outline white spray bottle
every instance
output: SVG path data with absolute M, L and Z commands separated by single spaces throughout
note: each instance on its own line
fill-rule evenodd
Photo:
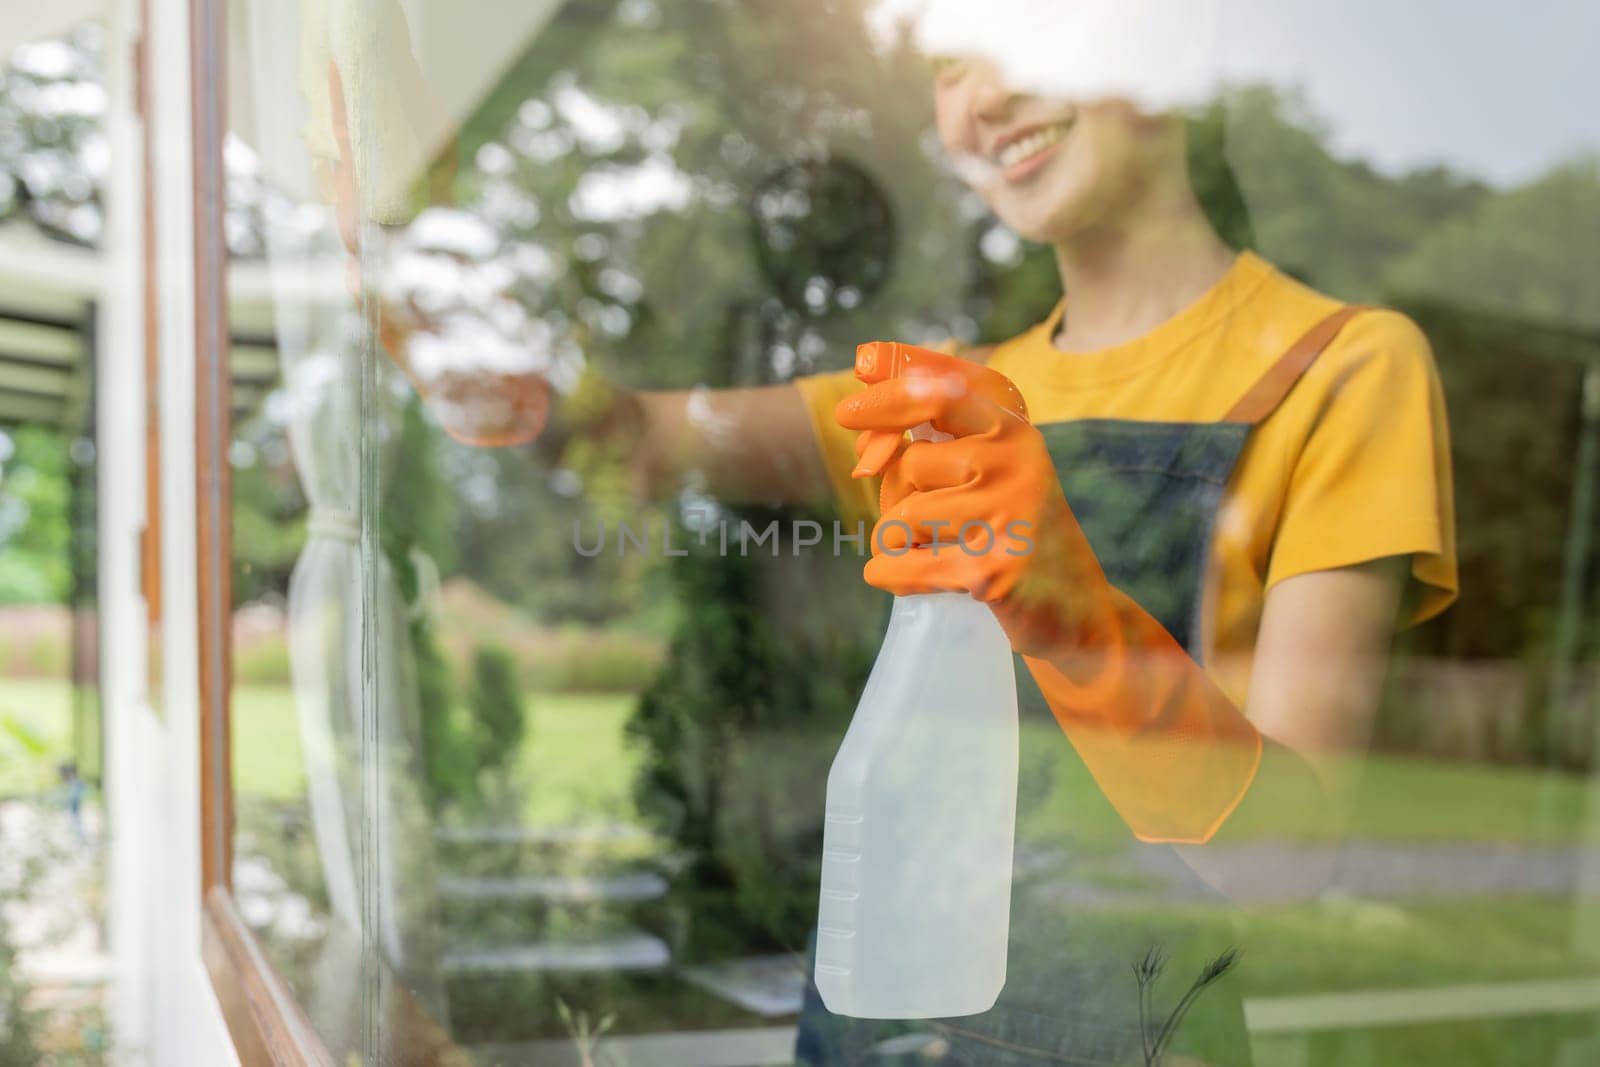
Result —
M 828 778 L 815 973 L 824 1004 L 832 1013 L 863 1018 L 934 1018 L 976 1014 L 992 1008 L 1005 981 L 1018 765 L 1018 719 L 1012 651 L 989 607 L 963 592 L 896 597 L 886 636 Z M 940 353 L 896 343 L 863 344 L 857 351 L 856 376 L 869 384 L 900 376 L 952 376 L 1025 418 L 1026 408 L 1010 380 Z M 877 467 L 898 447 L 897 434 L 863 441 L 862 464 Z M 926 423 L 911 432 L 914 439 L 948 440 Z M 944 544 L 938 551 L 965 551 L 959 544 Z

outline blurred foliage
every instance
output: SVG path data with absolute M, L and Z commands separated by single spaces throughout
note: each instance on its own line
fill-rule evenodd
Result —
M 408 616 L 421 726 L 424 790 L 430 805 L 436 813 L 453 804 L 475 806 L 480 798 L 476 768 L 478 754 L 472 721 L 456 710 L 456 681 L 438 643 L 434 618 L 425 599 L 432 594 L 428 584 L 454 557 L 450 529 L 455 510 L 454 494 L 442 471 L 438 456 L 438 432 L 427 420 L 420 400 L 414 397 L 401 409 L 398 430 L 386 455 L 388 476 L 384 480 L 378 510 L 378 542 L 404 601 L 413 607 Z
M 860 1 L 679 4 L 570 2 L 460 133 L 451 207 L 486 223 L 515 297 L 542 326 L 553 367 L 585 363 L 632 387 L 759 385 L 844 365 L 860 338 L 1000 340 L 1035 324 L 1061 296 L 1052 251 L 1016 240 L 942 164 L 932 140 L 926 62 L 902 41 L 864 33 Z M 794 518 L 786 511 L 731 506 L 692 494 L 660 506 L 637 500 L 623 464 L 568 423 L 559 406 L 553 434 L 536 449 L 471 449 L 443 439 L 414 406 L 406 412 L 384 509 L 386 550 L 410 595 L 409 543 L 428 546 L 445 575 L 465 578 L 543 623 L 671 633 L 669 649 L 630 730 L 643 755 L 640 808 L 691 857 L 673 890 L 690 915 L 689 955 L 714 954 L 717 945 L 794 945 L 812 903 L 789 887 L 812 885 L 815 828 L 783 813 L 818 810 L 830 746 L 802 755 L 798 735 L 837 737 L 876 647 L 878 614 L 851 560 L 812 573 L 813 560 L 575 552 L 566 532 L 600 522 L 681 522 L 692 506 L 730 523 Z M 1571 235 L 1600 219 L 1600 174 L 1581 159 L 1523 187 L 1500 190 L 1440 167 L 1392 175 L 1334 153 L 1329 130 L 1298 93 L 1264 85 L 1235 86 L 1189 119 L 1190 176 L 1217 231 L 1316 286 L 1346 299 L 1393 303 L 1416 317 L 1433 340 L 1452 416 L 1463 596 L 1453 611 L 1402 639 L 1412 654 L 1527 660 L 1531 677 L 1548 650 L 1573 493 L 1579 361 L 1595 358 L 1592 339 L 1550 334 L 1593 325 L 1587 297 L 1598 281 L 1594 249 Z M 527 684 L 575 687 L 650 676 L 660 659 L 630 637 L 610 652 L 561 652 L 547 630 L 517 640 L 415 625 L 423 708 L 442 708 L 486 639 L 510 649 Z M 434 803 L 477 803 L 478 717 L 459 713 L 424 714 Z M 242 541 L 268 571 L 292 558 L 246 518 Z M 293 513 L 259 487 L 240 494 L 252 506 Z M 595 666 L 552 671 L 551 656 Z
M 488 781 L 516 752 L 525 727 L 517 661 L 507 649 L 496 645 L 474 647 L 465 708 L 457 708 L 458 680 L 440 644 L 437 575 L 456 566 L 455 542 L 456 496 L 440 459 L 442 436 L 427 418 L 421 401 L 414 396 L 404 407 L 387 457 L 390 471 L 378 513 L 379 540 L 403 599 L 414 606 L 409 623 L 421 717 L 425 791 L 435 813 L 453 807 L 481 816 L 486 802 Z
M 84 21 L 58 39 L 28 42 L 14 49 L 0 73 L 0 219 L 22 215 L 59 238 L 82 243 L 97 243 L 103 231 L 102 187 L 109 148 L 103 123 L 107 102 L 102 61 L 104 30 L 96 21 Z
M 837 0 L 799 18 L 783 4 L 570 4 L 463 136 L 462 199 L 503 233 L 508 253 L 533 264 L 518 295 L 607 375 L 633 386 L 756 385 L 842 364 L 862 337 L 1005 339 L 1037 321 L 1061 295 L 1051 251 L 1022 244 L 996 224 L 930 152 L 927 71 L 903 41 L 868 43 L 858 3 Z M 639 805 L 690 857 L 673 888 L 696 919 L 688 934 L 691 957 L 758 944 L 794 946 L 810 919 L 811 901 L 790 887 L 813 885 L 814 829 L 773 818 L 784 803 L 816 811 L 826 759 L 791 778 L 792 749 L 760 763 L 767 781 L 749 780 L 750 753 L 800 722 L 814 735 L 847 721 L 877 637 L 870 629 L 823 656 L 787 631 L 796 620 L 849 619 L 839 584 L 814 583 L 801 601 L 774 600 L 775 562 L 694 556 L 669 562 L 665 591 L 679 621 L 661 674 L 647 691 L 631 731 L 645 754 Z M 1503 257 L 1502 244 L 1538 220 L 1596 219 L 1592 170 L 1505 194 L 1440 168 L 1394 176 L 1332 154 L 1327 131 L 1298 96 L 1262 85 L 1232 89 L 1189 121 L 1191 178 L 1214 226 L 1235 246 L 1256 248 L 1297 276 L 1345 298 L 1415 304 L 1416 276 L 1453 277 L 1427 264 L 1442 255 L 1458 274 Z M 1409 639 L 1412 650 L 1462 656 L 1538 655 L 1569 521 L 1576 408 L 1574 363 L 1522 364 L 1513 323 L 1443 319 L 1416 307 L 1434 340 L 1463 443 L 1457 463 L 1464 587 L 1474 591 L 1445 619 Z M 491 590 L 559 588 L 573 572 L 573 554 L 562 553 L 553 571 L 477 574 Z M 1549 227 L 1517 248 L 1561 248 L 1579 264 L 1550 263 L 1553 274 L 1581 272 L 1593 252 Z M 1519 312 L 1571 322 L 1571 305 L 1519 299 Z M 1505 479 L 1504 455 L 1530 464 L 1529 478 Z M 770 513 L 722 506 L 728 521 Z M 505 545 L 510 559 L 529 560 L 530 548 Z M 592 572 L 575 586 L 601 595 Z M 503 470 L 499 485 L 530 476 Z
M 412 641 L 421 718 L 421 733 L 425 793 L 431 810 L 438 814 L 454 804 L 474 808 L 480 799 L 475 762 L 477 754 L 471 724 L 455 706 L 455 681 L 450 666 L 440 651 L 431 626 L 412 625 Z
M 235 605 L 243 605 L 260 599 L 281 597 L 288 588 L 289 579 L 305 539 L 307 503 L 280 427 L 263 418 L 247 419 L 236 429 L 231 455 L 232 493 L 233 589 Z
M 633 385 L 754 384 L 840 364 L 859 337 L 1002 339 L 1033 323 L 1059 295 L 1051 252 L 1010 238 L 940 163 L 931 142 L 926 62 L 901 40 L 863 33 L 860 1 L 673 4 L 581 0 L 567 5 L 462 130 L 453 199 L 496 231 L 524 303 L 608 375 Z M 1219 232 L 1335 295 L 1423 307 L 1455 418 L 1464 600 L 1448 617 L 1451 633 L 1418 645 L 1469 657 L 1536 654 L 1549 630 L 1551 553 L 1565 535 L 1577 398 L 1571 374 L 1518 352 L 1519 326 L 1593 330 L 1600 259 L 1593 242 L 1572 239 L 1600 217 L 1600 160 L 1579 157 L 1520 187 L 1498 189 L 1440 166 L 1395 175 L 1334 153 L 1330 128 L 1297 92 L 1262 84 L 1234 86 L 1190 120 L 1191 176 Z M 561 537 L 526 537 L 531 525 L 558 531 L 593 515 L 594 486 L 528 463 L 518 450 L 470 450 L 442 441 L 437 453 L 454 490 L 416 521 L 450 527 L 437 544 L 461 550 L 458 570 L 545 620 L 603 623 L 660 613 L 662 587 L 639 560 L 577 558 Z M 89 22 L 63 37 L 18 49 L 0 75 L 0 124 L 13 131 L 0 152 L 0 213 L 24 213 L 59 236 L 92 241 L 99 233 L 103 95 L 100 28 Z M 0 502 L 0 601 L 62 601 L 68 592 L 64 442 L 38 427 L 16 435 Z M 304 506 L 278 427 L 267 426 L 235 460 L 236 585 L 241 603 L 282 590 L 301 541 Z M 240 172 L 230 182 L 230 242 L 243 253 L 260 252 L 260 179 Z M 1480 441 L 1531 441 L 1532 476 L 1507 486 Z M 772 205 L 809 252 L 775 260 L 753 235 Z M 844 174 L 880 195 L 814 196 L 783 184 L 794 173 Z M 877 295 L 847 282 L 863 270 L 886 279 Z M 1470 327 L 1451 310 L 1480 312 Z
M 1502 316 L 1419 300 L 1396 301 L 1424 328 L 1437 352 L 1453 428 L 1451 446 L 1456 482 L 1461 591 L 1457 605 L 1405 639 L 1414 651 L 1455 658 L 1536 658 L 1547 650 L 1562 585 L 1567 529 L 1571 516 L 1582 387 L 1582 360 L 1600 360 L 1600 338 L 1586 339 Z M 1588 570 L 1591 612 L 1597 604 L 1594 560 Z M 1591 641 L 1600 636 L 1591 621 Z
M 473 682 L 469 703 L 478 735 L 477 762 L 480 772 L 498 769 L 514 756 L 524 739 L 526 720 L 515 661 L 507 649 L 492 646 L 478 649 L 474 659 Z
M 66 602 L 72 589 L 71 524 L 71 436 L 52 426 L 32 425 L 0 434 L 0 604 Z
M 32 1064 L 39 1061 L 40 1054 L 37 1044 L 43 1021 L 39 1012 L 28 1006 L 30 988 L 19 972 L 15 947 L 11 943 L 7 923 L 0 923 L 0 1064 Z
M 1479 197 L 1438 224 L 1386 273 L 1386 282 L 1392 290 L 1425 296 L 1442 306 L 1502 316 L 1507 323 L 1588 331 L 1592 344 L 1600 335 L 1600 247 L 1593 241 L 1574 239 L 1574 227 L 1585 230 L 1600 218 L 1600 156 L 1572 161 L 1521 187 L 1492 196 Z M 1452 351 L 1441 344 L 1447 357 Z
M 394 570 L 401 595 L 410 603 L 427 592 L 423 584 L 430 579 L 420 568 L 431 567 L 439 574 L 448 573 L 456 563 L 453 529 L 457 499 L 438 457 L 438 432 L 428 420 L 421 401 L 413 396 L 402 410 L 397 433 L 386 456 L 386 468 L 381 487 L 382 497 L 378 506 L 378 539 L 382 550 Z
M 609 522 L 628 513 L 623 504 L 605 511 L 601 487 L 580 485 L 571 471 L 534 459 L 523 449 L 474 449 L 441 439 L 441 458 L 458 493 L 459 511 L 453 537 L 459 548 L 460 567 L 457 573 L 537 619 L 553 623 L 611 624 L 635 616 L 645 608 L 645 580 L 650 561 L 637 555 L 622 557 L 614 551 L 586 557 L 573 550 L 573 526 L 579 522 L 592 531 L 597 520 Z M 620 487 L 608 494 L 614 499 L 627 492 Z
M 701 548 L 686 532 L 689 553 L 671 568 L 671 588 L 687 620 L 673 636 L 662 672 L 646 691 L 627 732 L 644 754 L 635 792 L 640 810 L 682 849 L 688 865 L 673 881 L 673 891 L 692 919 L 683 950 L 692 958 L 713 958 L 751 946 L 797 949 L 814 914 L 822 793 L 828 762 L 870 668 L 883 601 L 873 593 L 842 596 L 824 614 L 801 606 L 820 587 L 837 586 L 842 575 L 840 567 L 774 568 L 760 547 L 719 556 L 713 544 Z M 743 515 L 758 531 L 773 519 L 789 520 L 788 512 L 748 510 Z M 773 604 L 792 605 L 794 612 L 773 611 Z
M 955 308 L 965 277 L 969 232 L 958 203 L 967 195 L 952 178 L 898 182 L 895 175 L 931 173 L 924 139 L 930 115 L 926 70 L 908 48 L 879 53 L 860 31 L 860 4 L 850 0 L 798 5 L 591 3 L 568 4 L 463 133 L 458 199 L 502 234 L 524 305 L 610 375 L 629 385 L 753 384 L 819 368 L 869 333 L 930 336 Z M 812 271 L 786 260 L 777 285 L 762 268 L 763 244 L 751 239 L 755 219 L 803 215 Z M 851 214 L 834 217 L 810 210 L 817 183 L 786 189 L 783 176 L 817 171 L 833 159 L 827 178 L 876 192 L 864 210 L 860 196 L 822 195 L 817 202 Z M 739 375 L 742 339 L 765 341 L 764 365 Z M 901 237 L 892 253 L 882 238 L 885 217 Z M 870 248 L 877 267 L 863 268 L 862 253 Z M 835 313 L 818 318 L 812 302 Z M 875 300 L 862 291 L 882 282 Z
M 924 62 L 901 44 L 879 51 L 861 30 L 861 4 L 830 0 L 801 12 L 732 4 L 572 4 L 504 82 L 509 97 L 492 101 L 461 141 L 476 166 L 463 170 L 462 198 L 506 236 L 508 256 L 544 269 L 524 269 L 523 302 L 608 376 L 632 387 L 761 385 L 838 365 L 864 335 L 945 338 L 960 319 L 971 254 L 970 194 L 930 166 L 925 137 L 931 111 Z M 727 559 L 693 546 L 688 558 L 631 560 L 644 593 L 670 603 L 677 621 L 662 671 L 647 690 L 629 730 L 645 761 L 636 792 L 642 813 L 681 847 L 689 866 L 673 878 L 673 897 L 691 919 L 682 948 L 691 957 L 713 956 L 753 944 L 796 947 L 813 910 L 816 821 L 830 743 L 780 773 L 751 753 L 804 725 L 807 735 L 834 738 L 847 720 L 876 644 L 877 597 L 862 594 L 857 560 L 830 567 L 753 555 Z M 734 507 L 694 494 L 680 501 L 682 516 L 647 508 L 617 481 L 621 463 L 567 450 L 560 461 L 583 488 L 583 521 L 681 522 L 695 509 L 733 527 L 798 517 L 785 509 Z M 545 599 L 572 576 L 591 599 L 605 590 L 564 542 L 555 568 L 510 584 L 474 573 L 490 589 L 539 589 Z M 694 545 L 694 533 L 679 526 L 673 542 Z M 809 566 L 805 584 L 779 594 Z M 896 181 L 910 172 L 935 180 Z
M 1281 268 L 1336 296 L 1352 300 L 1380 300 L 1386 293 L 1385 275 L 1396 259 L 1412 250 L 1448 219 L 1460 217 L 1491 193 L 1481 182 L 1437 167 L 1389 177 L 1364 162 L 1335 157 L 1328 128 L 1297 92 L 1267 85 L 1250 85 L 1229 90 L 1218 101 L 1225 116 L 1226 157 L 1240 184 L 1251 216 L 1258 249 Z

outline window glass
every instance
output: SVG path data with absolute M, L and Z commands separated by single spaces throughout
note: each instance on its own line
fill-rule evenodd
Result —
M 1600 214 L 1596 143 L 1577 103 L 1595 16 L 1578 3 L 1522 14 L 1426 6 L 1400 24 L 1376 5 L 1190 5 L 1181 16 L 1126 4 L 695 3 L 235 3 L 229 162 L 235 296 L 263 388 L 241 400 L 234 455 L 236 892 L 330 1045 L 375 1053 L 417 1024 L 483 1062 L 788 1063 L 915 1062 L 1580 1063 L 1593 1053 L 1593 815 L 1600 355 L 1587 234 Z M 854 396 L 894 355 L 875 340 L 955 352 Z

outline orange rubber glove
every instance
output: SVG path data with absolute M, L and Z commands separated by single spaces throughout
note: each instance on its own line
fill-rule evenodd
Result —
M 392 306 L 378 307 L 379 344 L 410 381 L 439 425 L 454 439 L 475 447 L 503 447 L 524 444 L 538 438 L 547 424 L 551 406 L 551 389 L 545 377 L 534 372 L 510 373 L 484 369 L 468 370 L 445 369 L 426 376 L 417 371 L 408 356 L 414 337 L 427 328 L 409 324 L 403 312 Z
M 1028 667 L 1062 728 L 1111 803 L 1141 840 L 1192 843 L 1208 841 L 1237 805 L 1255 776 L 1263 743 L 1259 732 L 1157 620 L 1109 582 L 1065 498 L 1041 433 L 1006 405 L 1003 375 L 939 353 L 877 343 L 858 349 L 858 374 L 870 387 L 837 404 L 838 423 L 860 432 L 856 476 L 884 475 L 867 582 L 896 595 L 963 590 L 989 605 Z M 905 442 L 902 434 L 925 423 L 953 440 Z

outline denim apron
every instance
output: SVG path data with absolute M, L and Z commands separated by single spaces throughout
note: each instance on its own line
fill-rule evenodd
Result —
M 830 1014 L 808 980 L 795 1057 L 806 1065 L 921 1065 L 1146 1064 L 1135 965 L 1155 948 L 1169 961 L 1146 1003 L 1150 1029 L 1158 1029 L 1204 964 L 1234 946 L 1227 902 L 1191 873 L 1169 846 L 1137 842 L 1091 782 L 1019 656 L 1016 674 L 1022 737 L 1007 983 L 990 1012 L 961 1018 L 908 1021 L 856 1020 Z M 1200 662 L 1203 654 L 1203 594 L 1211 539 L 1224 494 L 1252 428 L 1274 410 L 1299 378 L 1359 307 L 1346 305 L 1314 326 L 1291 346 L 1219 422 L 1189 424 L 1090 418 L 1039 425 L 1066 497 L 1111 582 L 1139 602 Z M 1238 1067 L 1252 1062 L 1237 981 L 1250 964 L 1246 953 L 1230 975 L 1201 994 L 1174 1033 L 1164 1063 L 1197 1062 Z M 1138 872 L 1159 872 L 1159 898 L 1139 894 Z M 1070 811 L 1048 801 L 1064 794 L 1075 799 Z M 1099 866 L 1101 883 L 1083 879 L 1082 870 Z

